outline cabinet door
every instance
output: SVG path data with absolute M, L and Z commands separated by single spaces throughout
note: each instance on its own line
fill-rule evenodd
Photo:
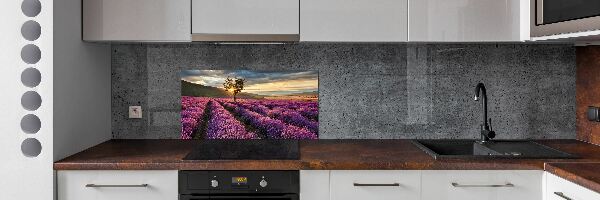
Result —
M 583 187 L 576 184 L 568 181 L 557 176 L 546 172 L 545 176 L 546 176 L 545 200 L 564 200 L 568 199 L 577 200 L 600 200 L 600 193 L 595 192 Z
M 191 41 L 191 21 L 190 0 L 83 0 L 83 40 L 90 41 Z
M 400 42 L 407 41 L 407 19 L 408 15 L 407 6 L 407 0 L 301 0 L 300 41 L 323 41 L 346 42 Z
M 329 186 L 330 182 L 330 170 L 300 170 L 300 200 L 329 200 L 330 194 Z
M 461 42 L 498 41 L 516 41 L 529 40 L 529 6 L 529 1 L 525 0 L 413 0 L 409 2 L 410 17 L 409 18 L 409 41 L 440 42 Z
M 299 0 L 192 0 L 192 33 L 195 34 L 295 34 L 299 34 Z
M 79 170 L 75 171 L 57 171 L 57 192 L 58 200 L 129 200 L 133 199 L 154 200 L 178 200 L 178 176 L 177 171 L 153 171 L 149 170 L 139 171 L 117 170 L 113 171 L 94 171 Z
M 331 195 L 331 200 L 363 200 L 367 199 L 378 200 L 416 200 L 420 199 L 420 171 L 385 171 L 371 170 L 365 171 L 355 170 L 343 171 L 331 171 L 330 188 Z
M 442 170 L 438 171 L 423 171 L 422 180 L 422 200 L 518 200 L 542 200 L 542 181 L 543 171 L 527 170 L 489 170 L 482 171 L 478 170 L 468 171 L 455 171 Z

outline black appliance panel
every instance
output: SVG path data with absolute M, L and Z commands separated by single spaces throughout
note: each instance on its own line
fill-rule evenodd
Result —
M 194 149 L 183 158 L 183 160 L 295 160 L 299 159 L 299 142 L 296 140 L 203 140 Z
M 543 7 L 541 11 L 543 15 L 543 23 L 538 25 L 555 23 L 597 16 L 600 16 L 600 1 L 596 0 L 537 0 L 537 4 Z M 541 12 L 538 9 L 537 12 Z
M 246 195 L 250 194 L 254 195 L 263 194 L 299 194 L 299 171 L 179 171 L 179 193 L 185 195 L 214 195 L 218 196 L 231 195 L 238 195 L 236 198 L 241 198 L 239 195 Z M 260 185 L 262 180 L 263 186 Z
M 227 200 L 298 200 L 299 198 L 297 194 L 286 194 L 282 195 L 276 195 L 258 196 L 254 195 L 242 196 L 211 196 L 205 195 L 207 196 L 200 195 L 202 196 L 192 195 L 182 195 L 180 196 L 180 200 L 206 200 L 210 199 Z

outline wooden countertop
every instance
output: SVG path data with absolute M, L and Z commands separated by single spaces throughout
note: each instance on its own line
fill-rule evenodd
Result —
M 199 142 L 191 140 L 110 140 L 54 163 L 54 170 L 305 170 L 309 169 L 318 170 L 394 170 L 490 170 L 511 169 L 540 170 L 544 169 L 544 163 L 553 162 L 600 162 L 600 146 L 590 144 L 575 140 L 541 140 L 537 142 L 576 155 L 582 159 L 482 159 L 478 160 L 472 159 L 435 160 L 413 144 L 408 140 L 326 140 L 300 141 L 300 160 L 225 160 L 189 161 L 181 159 Z
M 326 140 L 300 141 L 300 160 L 228 160 L 186 161 L 181 159 L 200 142 L 192 140 L 110 140 L 54 163 L 54 170 L 541 170 L 545 170 L 595 191 L 600 192 L 600 174 L 596 172 L 600 165 L 600 146 L 574 140 L 538 140 L 537 142 L 567 152 L 579 157 L 579 159 L 468 159 L 436 160 L 411 143 L 410 140 Z
M 560 177 L 587 188 L 596 192 L 600 193 L 600 174 L 598 171 L 600 168 L 600 162 L 581 163 L 571 162 L 566 162 L 564 163 L 546 163 L 545 170 Z

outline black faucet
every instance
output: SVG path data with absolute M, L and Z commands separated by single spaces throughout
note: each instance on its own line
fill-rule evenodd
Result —
M 491 124 L 491 118 L 489 119 L 489 123 L 488 125 L 487 110 L 487 98 L 486 89 L 483 83 L 478 83 L 475 90 L 475 94 L 474 98 L 475 102 L 480 100 L 478 99 L 483 98 L 482 104 L 483 110 L 483 124 L 481 124 L 481 141 L 479 142 L 487 142 L 495 137 L 495 133 L 492 129 Z M 481 97 L 480 96 L 480 91 L 481 93 Z

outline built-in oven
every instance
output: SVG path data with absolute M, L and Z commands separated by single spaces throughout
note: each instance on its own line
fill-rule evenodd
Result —
M 205 200 L 209 199 L 230 200 L 299 200 L 299 171 L 179 171 L 179 200 Z
M 532 4 L 531 15 L 532 19 L 531 34 L 534 37 L 548 36 L 553 35 L 596 30 L 600 30 L 600 0 L 531 0 Z

